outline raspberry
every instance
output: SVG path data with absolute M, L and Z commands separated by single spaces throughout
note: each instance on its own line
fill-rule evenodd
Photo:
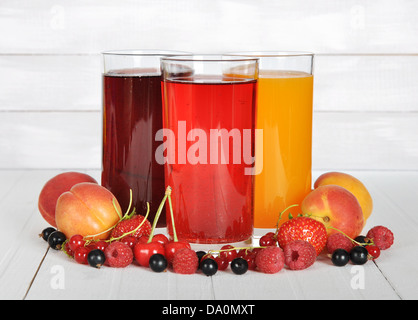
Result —
M 285 263 L 291 270 L 302 270 L 307 268 L 314 264 L 317 256 L 316 251 L 312 244 L 306 241 L 302 240 L 296 240 L 287 244 L 284 249 Z
M 329 254 L 331 254 L 337 249 L 343 249 L 347 251 L 348 253 L 353 248 L 353 244 L 351 240 L 347 237 L 341 233 L 334 233 L 329 236 L 327 242 L 326 246 Z
M 129 266 L 133 261 L 133 253 L 131 249 L 127 244 L 120 242 L 113 242 L 109 244 L 105 250 L 106 262 L 110 267 L 119 268 L 123 268 Z
M 392 245 L 394 241 L 394 236 L 392 232 L 387 228 L 383 226 L 376 226 L 371 229 L 367 233 L 366 237 L 372 239 L 374 243 L 380 250 L 384 250 L 390 248 Z
M 271 274 L 279 272 L 284 266 L 284 255 L 283 250 L 279 247 L 274 246 L 270 246 L 263 249 L 257 253 L 255 264 L 256 262 L 256 268 L 263 273 L 267 273 Z
M 199 260 L 194 250 L 188 248 L 184 248 L 179 250 L 174 254 L 172 264 L 174 272 L 182 274 L 191 274 L 195 273 L 198 267 L 199 261 Z

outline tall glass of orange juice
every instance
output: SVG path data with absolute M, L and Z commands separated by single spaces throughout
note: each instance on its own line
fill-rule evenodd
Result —
M 279 214 L 291 205 L 300 205 L 305 196 L 311 191 L 312 127 L 313 103 L 313 54 L 302 52 L 243 52 L 238 54 L 249 56 L 257 56 L 259 60 L 259 69 L 256 128 L 263 130 L 262 153 L 256 146 L 256 158 L 257 174 L 255 178 L 254 213 L 254 228 L 275 228 L 277 223 L 280 225 L 288 219 L 289 213 L 296 215 L 300 212 L 300 206 L 296 206 L 286 210 L 279 222 Z

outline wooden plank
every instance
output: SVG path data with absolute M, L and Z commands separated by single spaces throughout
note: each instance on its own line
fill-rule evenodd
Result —
M 219 272 L 211 278 L 198 274 L 190 276 L 178 275 L 170 271 L 163 274 L 156 274 L 147 269 L 133 265 L 125 269 L 114 269 L 103 267 L 100 271 L 86 266 L 79 265 L 59 252 L 49 251 L 26 298 L 31 299 L 159 299 L 167 300 L 184 299 L 223 299 L 238 300 L 249 299 L 253 300 L 266 299 L 400 299 L 397 293 L 392 287 L 391 279 L 387 280 L 376 265 L 371 262 L 363 266 L 357 266 L 349 265 L 343 268 L 337 268 L 331 265 L 328 258 L 321 256 L 314 266 L 307 270 L 298 272 L 286 269 L 275 275 L 268 275 L 257 272 L 249 272 L 239 278 L 230 271 Z M 356 288 L 356 278 L 361 274 L 364 279 L 364 287 Z M 363 173 L 350 172 L 364 182 L 368 176 Z M 386 256 L 386 261 L 390 261 L 394 266 L 392 256 Z M 374 195 L 377 203 L 381 200 L 378 195 Z M 316 178 L 320 173 L 315 172 Z M 384 214 L 391 213 L 384 210 Z
M 313 168 L 317 170 L 331 169 L 336 170 L 354 170 L 358 169 L 371 170 L 418 170 L 418 113 L 411 113 L 407 116 L 403 113 L 364 113 L 360 112 L 346 113 L 315 112 L 314 117 L 313 142 Z M 32 112 L 10 113 L 4 112 L 0 118 L 0 146 L 2 153 L 0 160 L 0 168 L 101 168 L 101 112 Z
M 213 293 L 211 279 L 201 274 L 185 275 L 178 275 L 170 271 L 162 273 L 156 273 L 149 269 L 133 264 L 123 269 L 104 267 L 98 270 L 85 265 L 81 265 L 67 257 L 61 252 L 54 252 L 50 251 L 47 256 L 26 298 L 27 300 L 36 299 L 97 299 L 101 300 L 105 299 L 150 300 L 178 300 L 213 299 Z
M 313 145 L 313 169 L 318 170 L 363 170 L 416 170 L 418 161 L 418 126 L 418 113 L 364 113 L 360 112 L 346 113 L 335 113 L 319 112 L 314 114 Z
M 381 225 L 388 227 L 393 233 L 395 239 L 392 247 L 381 252 L 381 256 L 376 261 L 378 268 L 399 296 L 406 300 L 416 300 L 418 297 L 417 285 L 418 285 L 416 276 L 409 276 L 418 274 L 416 239 L 416 235 L 418 231 L 418 220 L 415 210 L 418 194 L 418 172 L 414 171 L 402 172 L 378 172 L 352 173 L 360 177 L 369 190 L 374 201 L 374 207 L 373 212 L 364 230 L 365 234 L 372 226 Z
M 40 263 L 47 250 L 44 241 L 37 236 L 48 224 L 43 220 L 37 209 L 37 199 L 40 191 L 48 176 L 56 173 L 58 171 L 6 171 L 0 170 L 0 191 L 1 189 L 0 200 L 2 209 L 0 213 L 2 231 L 0 235 L 0 288 L 0 299 L 22 299 L 26 293 Z
M 102 64 L 101 55 L 46 55 L 41 56 L 25 55 L 2 55 L 0 59 L 0 73 L 5 76 L 0 78 L 0 110 L 5 111 L 40 110 L 44 111 L 77 110 L 101 110 L 102 79 L 101 81 Z
M 0 33 L 2 40 L 0 47 L 0 53 L 97 53 L 104 50 L 122 48 L 167 48 L 197 52 L 209 52 L 229 50 L 304 50 L 327 53 L 413 53 L 418 51 L 418 44 L 415 40 L 418 29 L 418 23 L 415 17 L 418 5 L 414 0 L 398 0 L 396 6 L 389 0 L 373 2 L 319 0 L 312 4 L 302 0 L 270 1 L 222 1 L 162 0 L 156 1 L 142 0 L 138 1 L 124 0 L 116 2 L 109 0 L 94 0 L 84 1 L 78 0 L 62 3 L 51 0 L 20 1 L 4 0 L 0 8 Z
M 324 256 L 320 256 L 313 266 L 308 269 L 301 271 L 292 271 L 286 267 L 277 274 L 266 274 L 258 272 L 248 272 L 239 278 L 229 270 L 217 274 L 213 276 L 215 295 L 216 299 L 240 300 L 238 299 L 249 300 L 324 300 L 397 299 L 399 298 L 373 263 L 370 263 L 363 266 L 355 266 L 350 264 L 342 268 L 338 268 L 332 265 L 329 258 Z M 356 281 L 356 277 L 364 277 L 364 286 L 358 287 Z
M 3 113 L 0 119 L 0 144 L 2 151 L 2 156 L 0 160 L 0 168 L 101 168 L 101 112 L 68 112 L 64 113 L 36 112 L 32 113 L 24 112 L 22 113 Z
M 315 57 L 314 76 L 314 107 L 315 111 L 360 112 L 384 111 L 391 112 L 418 112 L 418 93 L 416 89 L 418 85 L 418 75 L 414 66 L 418 66 L 418 55 L 403 56 L 399 55 L 382 56 L 368 55 L 349 56 L 344 55 L 320 56 Z
M 359 56 L 341 55 L 323 56 L 319 55 L 315 58 L 314 107 L 315 111 L 362 112 L 380 111 L 418 112 L 418 91 L 414 89 L 418 86 L 418 73 L 413 71 L 418 69 L 418 56 L 395 56 L 363 55 Z M 0 78 L 0 111 L 11 111 L 15 112 L 28 111 L 100 111 L 102 103 L 102 55 L 0 55 L 0 74 L 7 75 Z
M 365 228 L 365 232 L 372 226 L 380 224 L 389 227 L 395 234 L 395 243 L 393 247 L 383 252 L 375 264 L 371 262 L 359 267 L 350 264 L 342 268 L 332 266 L 328 258 L 322 255 L 313 267 L 303 271 L 292 271 L 285 269 L 275 275 L 268 275 L 257 272 L 248 272 L 242 276 L 235 276 L 231 271 L 219 272 L 214 277 L 207 277 L 199 273 L 191 276 L 179 275 L 171 271 L 161 274 L 154 273 L 148 269 L 133 265 L 125 269 L 112 269 L 107 267 L 97 270 L 87 266 L 77 264 L 60 252 L 49 250 L 42 262 L 46 249 L 46 243 L 37 235 L 46 225 L 36 208 L 38 194 L 46 181 L 63 170 L 0 170 L 0 194 L 2 229 L 0 236 L 0 287 L 8 289 L 0 291 L 1 299 L 96 299 L 160 299 L 164 300 L 187 299 L 229 299 L 234 300 L 257 299 L 383 299 L 416 299 L 417 273 L 417 264 L 413 262 L 414 256 L 410 254 L 418 249 L 414 238 L 418 228 L 418 221 L 413 212 L 418 184 L 418 172 L 384 172 L 346 171 L 364 182 L 371 193 L 375 204 L 374 211 Z M 97 178 L 100 170 L 81 170 Z M 358 288 L 356 277 L 363 277 L 364 287 Z M 315 171 L 313 175 L 315 180 L 323 171 Z
M 104 267 L 98 270 L 85 265 L 80 265 L 61 252 L 50 249 L 37 274 L 26 296 L 26 300 L 37 299 L 50 299 L 54 300 L 65 299 L 147 299 L 151 300 L 156 299 L 170 300 L 181 299 L 187 300 L 202 299 L 213 299 L 214 294 L 212 287 L 211 279 L 200 274 L 179 276 L 171 272 L 160 274 L 155 273 L 148 269 L 134 264 L 124 269 L 115 269 Z M 34 197 L 38 195 L 44 183 L 61 171 L 47 170 L 24 171 L 22 180 L 34 179 L 32 171 L 43 179 L 38 179 L 38 184 L 30 186 L 28 192 Z M 45 252 L 46 242 L 36 239 L 33 244 L 31 250 L 40 253 Z M 100 182 L 100 170 L 78 170 L 88 174 Z M 36 226 L 45 225 L 41 215 L 37 212 L 33 214 L 32 220 L 36 220 Z M 36 201 L 31 200 L 26 202 L 27 209 L 35 206 Z M 156 233 L 165 233 L 165 229 L 158 228 Z M 6 270 L 4 277 L 11 272 Z M 33 233 L 26 236 L 33 238 Z

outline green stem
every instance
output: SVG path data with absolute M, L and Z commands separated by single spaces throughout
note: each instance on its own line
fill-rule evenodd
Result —
M 279 218 L 277 221 L 276 226 L 276 230 L 275 234 L 277 237 L 279 226 L 279 222 L 281 219 L 283 214 L 288 210 L 293 207 L 299 206 L 298 204 L 295 204 L 291 205 L 286 208 L 280 213 Z
M 123 218 L 122 215 L 121 211 L 120 213 L 119 211 L 117 207 L 116 208 L 116 204 L 115 202 L 116 198 L 113 198 L 112 201 L 113 206 L 118 215 L 120 220 Z
M 150 235 L 147 243 L 151 243 L 154 235 L 155 229 L 157 223 L 163 208 L 166 200 L 168 196 L 168 187 L 167 189 L 164 197 L 160 204 L 155 216 L 152 227 L 151 233 Z M 171 191 L 171 188 L 170 189 Z
M 371 244 L 369 243 L 361 243 L 351 238 L 346 234 L 340 230 L 334 227 L 330 226 L 329 226 L 325 228 L 335 230 L 339 232 L 349 239 L 356 244 L 362 246 Z
M 88 235 L 83 237 L 85 239 L 93 241 L 95 237 L 101 235 L 110 231 L 114 228 L 115 228 L 116 225 L 113 226 L 109 228 L 108 229 L 96 234 L 92 235 Z
M 208 256 L 213 253 L 217 253 L 230 251 L 235 250 L 242 250 L 240 249 L 251 250 L 256 248 L 260 248 L 263 249 L 267 247 L 265 246 L 257 246 L 255 247 L 235 247 L 226 249 L 214 250 L 209 250 L 202 258 L 202 259 L 207 256 Z
M 123 220 L 127 218 L 130 218 L 131 215 L 129 213 L 132 203 L 132 189 L 130 189 L 130 199 L 127 211 L 126 212 L 122 219 Z
M 170 211 L 171 219 L 172 223 L 173 235 L 174 242 L 178 242 L 178 238 L 177 236 L 175 224 L 173 210 L 171 198 L 171 187 L 169 187 L 167 188 L 168 194 L 168 199 Z

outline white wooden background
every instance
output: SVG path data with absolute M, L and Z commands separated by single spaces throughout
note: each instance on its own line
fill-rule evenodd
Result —
M 329 170 L 353 170 L 371 186 L 378 210 L 387 212 L 374 216 L 373 222 L 390 225 L 392 212 L 400 216 L 402 224 L 394 227 L 403 238 L 404 244 L 414 242 L 411 231 L 417 231 L 417 222 L 411 212 L 414 208 L 418 159 L 418 2 L 413 0 L 348 0 L 344 1 L 332 0 L 117 0 L 0 0 L 0 186 L 1 216 L 16 216 L 2 222 L 2 239 L 13 240 L 11 247 L 0 241 L 0 298 L 23 298 L 44 255 L 43 244 L 33 242 L 33 236 L 44 224 L 36 209 L 37 196 L 44 182 L 58 172 L 73 169 L 90 172 L 98 179 L 101 162 L 101 92 L 102 52 L 111 49 L 169 49 L 205 53 L 251 50 L 301 50 L 315 52 L 313 166 L 317 173 Z M 380 285 L 365 292 L 339 291 L 322 292 L 323 297 L 364 298 L 416 298 L 416 283 L 405 281 L 397 270 L 394 259 L 406 268 L 406 273 L 417 275 L 417 270 L 408 265 L 407 257 L 411 249 L 407 244 L 392 259 L 382 260 L 379 270 L 371 274 Z M 44 287 L 52 276 L 46 270 L 62 259 L 54 253 L 49 254 L 27 298 L 55 297 L 58 292 Z M 229 296 L 216 290 L 225 278 L 202 279 L 202 287 L 212 288 L 203 298 L 254 298 L 250 293 L 237 287 Z M 290 275 L 294 298 L 316 297 L 312 291 L 318 284 L 311 280 L 307 289 L 301 284 L 310 272 L 299 278 Z M 171 273 L 165 275 L 170 289 L 163 298 L 182 298 L 177 291 L 183 284 Z M 111 270 L 106 271 L 111 278 L 113 290 L 128 284 L 132 272 L 127 275 Z M 68 274 L 82 270 L 81 276 L 99 280 L 100 274 L 72 263 L 66 265 Z M 331 273 L 332 281 L 324 284 L 336 287 L 343 270 L 326 267 L 323 274 Z M 13 274 L 26 261 L 30 261 L 27 274 Z M 125 297 L 123 292 L 111 291 L 107 297 Z M 257 284 L 263 275 L 257 274 L 250 280 Z M 23 256 L 21 248 L 30 248 L 29 256 Z M 87 290 L 84 296 L 95 298 L 94 292 Z M 14 286 L 17 278 L 24 282 L 24 286 Z M 238 282 L 229 274 L 226 283 Z M 277 285 L 285 285 L 287 280 L 278 280 Z M 20 231 L 25 237 L 17 237 Z

